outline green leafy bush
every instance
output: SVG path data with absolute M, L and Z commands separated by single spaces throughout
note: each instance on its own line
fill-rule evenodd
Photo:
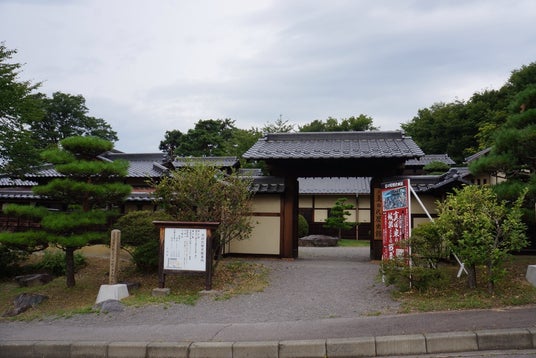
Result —
M 35 265 L 35 269 L 39 271 L 44 271 L 53 275 L 58 276 L 64 276 L 66 272 L 66 264 L 65 253 L 61 251 L 53 252 L 45 251 L 44 255 L 40 262 Z M 74 253 L 75 272 L 86 264 L 86 260 L 84 256 L 79 253 Z
M 300 237 L 300 238 L 308 235 L 309 233 L 309 225 L 307 221 L 304 216 L 300 214 L 298 218 L 298 237 Z
M 150 212 L 152 211 L 132 211 L 119 218 L 113 228 L 121 230 L 121 244 L 124 249 L 130 253 L 138 270 L 143 271 L 155 271 L 158 267 L 159 234 L 159 230 L 152 222 L 157 221 L 174 220 L 172 216 L 162 211 Z
M 14 275 L 19 269 L 19 264 L 25 260 L 28 256 L 28 253 L 26 251 L 14 249 L 0 243 L 0 277 L 8 277 Z
M 413 289 L 423 292 L 431 288 L 441 287 L 446 283 L 447 278 L 442 270 L 435 268 L 413 266 L 413 267 L 408 266 L 402 259 L 395 259 L 382 262 L 381 271 L 386 284 L 393 285 L 402 292 L 406 292 Z

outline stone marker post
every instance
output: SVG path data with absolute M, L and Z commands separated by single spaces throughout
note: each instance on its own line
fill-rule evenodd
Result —
M 109 284 L 112 285 L 117 284 L 119 267 L 119 256 L 121 244 L 120 242 L 121 234 L 120 230 L 115 229 L 111 231 L 110 254 L 110 261 L 109 280 Z

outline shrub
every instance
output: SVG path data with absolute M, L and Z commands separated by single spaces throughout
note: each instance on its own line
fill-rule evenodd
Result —
M 300 214 L 298 218 L 298 237 L 300 237 L 300 238 L 308 235 L 309 233 L 309 225 L 307 221 L 304 216 Z
M 27 252 L 22 250 L 14 249 L 0 243 L 0 277 L 6 277 L 14 275 L 19 269 L 19 264 L 25 260 L 28 256 Z
M 422 292 L 435 287 L 442 287 L 445 283 L 447 279 L 443 271 L 436 268 L 422 267 L 415 266 L 413 267 L 408 266 L 402 259 L 395 259 L 382 262 L 381 271 L 386 284 L 393 285 L 402 292 L 406 292 L 412 289 L 414 289 Z
M 154 271 L 158 268 L 159 230 L 152 222 L 155 221 L 174 220 L 171 216 L 162 211 L 150 212 L 152 211 L 132 211 L 119 218 L 113 228 L 121 230 L 121 246 L 131 255 L 138 270 L 143 271 Z
M 58 276 L 64 276 L 66 272 L 66 266 L 65 253 L 61 251 L 53 252 L 45 251 L 44 255 L 40 262 L 35 265 L 35 269 L 40 271 L 44 271 L 53 275 Z M 74 253 L 75 272 L 86 264 L 86 260 L 84 256 L 79 253 Z

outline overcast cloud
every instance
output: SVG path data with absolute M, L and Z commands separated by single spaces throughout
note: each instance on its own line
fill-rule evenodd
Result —
M 501 87 L 513 71 L 536 60 L 536 2 L 532 0 L 467 0 L 463 1 L 421 0 L 364 1 L 352 0 L 309 1 L 229 0 L 224 1 L 58 0 L 0 0 L 0 39 L 9 48 L 18 50 L 15 61 L 25 64 L 21 78 L 43 83 L 40 91 L 50 94 L 56 91 L 84 95 L 91 115 L 105 119 L 120 136 L 116 148 L 126 152 L 156 152 L 166 130 L 178 129 L 185 132 L 200 119 L 232 118 L 238 128 L 260 127 L 280 117 L 294 124 L 303 124 L 330 116 L 340 118 L 363 114 L 370 116 L 381 130 L 394 130 L 414 117 L 419 109 L 429 107 L 434 103 L 468 99 L 474 92 Z

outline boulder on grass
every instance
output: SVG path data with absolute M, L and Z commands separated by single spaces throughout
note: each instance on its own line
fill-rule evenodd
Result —
M 33 274 L 17 276 L 16 275 L 15 279 L 21 288 L 22 287 L 37 286 L 46 284 L 51 281 L 54 277 L 52 275 L 45 273 L 40 273 L 38 274 Z
M 5 317 L 10 317 L 15 316 L 26 311 L 30 308 L 33 308 L 47 299 L 49 297 L 44 295 L 38 294 L 26 293 L 22 293 L 17 296 L 14 301 L 14 308 L 7 311 L 2 315 Z
M 326 247 L 337 246 L 339 238 L 325 235 L 310 235 L 300 238 L 299 239 L 299 246 L 310 247 Z

